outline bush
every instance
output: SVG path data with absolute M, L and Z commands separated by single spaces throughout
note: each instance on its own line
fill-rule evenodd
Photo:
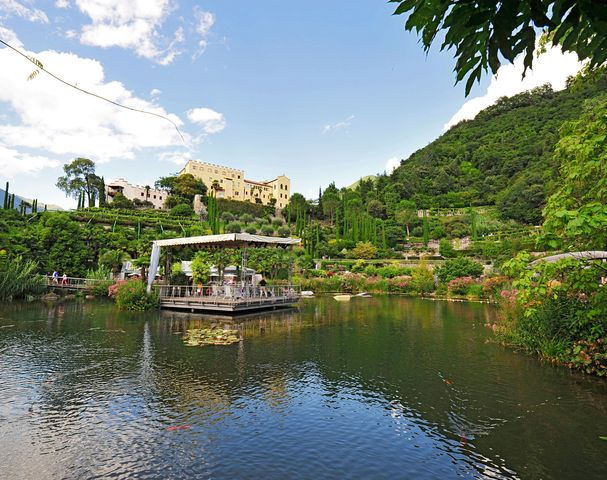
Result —
M 271 236 L 274 234 L 274 230 L 272 226 L 266 224 L 261 227 L 261 231 L 263 235 L 267 236 Z
M 413 270 L 412 275 L 412 280 L 411 282 L 413 290 L 418 293 L 430 293 L 435 290 L 435 286 L 434 277 L 432 273 L 422 261 L 419 267 Z
M 483 265 L 472 260 L 463 257 L 461 258 L 449 259 L 441 266 L 437 268 L 435 273 L 440 281 L 446 283 L 454 279 L 461 277 L 471 277 L 475 278 L 481 275 L 484 270 Z
M 40 275 L 36 274 L 37 264 L 31 260 L 25 261 L 20 257 L 9 259 L 5 251 L 1 249 L 0 254 L 0 301 L 8 301 L 17 298 L 22 298 L 28 295 L 39 294 L 45 290 L 45 279 Z
M 469 277 L 460 277 L 449 281 L 448 286 L 448 291 L 455 294 L 460 295 L 467 295 L 471 286 L 475 284 L 474 278 Z
M 184 217 L 188 218 L 193 216 L 194 212 L 191 206 L 187 204 L 182 203 L 175 206 L 170 210 L 170 215 L 174 217 Z
M 282 226 L 277 229 L 278 236 L 285 238 L 289 236 L 290 234 L 290 230 L 289 228 L 285 226 Z
M 111 287 L 110 292 L 114 293 L 114 298 L 117 305 L 120 310 L 144 311 L 157 308 L 159 304 L 159 299 L 157 293 L 153 291 L 149 296 L 146 291 L 146 285 L 140 280 L 135 279 L 116 283 L 115 288 Z
M 446 258 L 452 258 L 456 256 L 456 253 L 451 241 L 446 239 L 441 239 L 439 245 L 439 254 Z
M 242 228 L 240 223 L 236 222 L 232 222 L 227 225 L 226 224 L 225 231 L 228 233 L 240 233 Z
M 376 257 L 378 251 L 376 247 L 370 242 L 358 242 L 353 250 L 353 254 L 355 258 L 360 259 L 372 259 Z
M 254 235 L 257 233 L 257 229 L 253 226 L 248 226 L 245 230 L 246 233 Z
M 280 218 L 276 218 L 272 219 L 272 225 L 276 228 L 282 227 L 284 223 L 284 221 Z

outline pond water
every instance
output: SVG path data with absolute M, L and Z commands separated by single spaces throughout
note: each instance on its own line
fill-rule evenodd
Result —
M 244 340 L 231 346 L 186 347 L 181 336 L 187 328 L 230 324 L 229 320 L 166 311 L 143 314 L 119 313 L 109 303 L 13 304 L 0 306 L 0 478 L 313 478 L 526 478 L 530 479 L 607 478 L 607 442 L 598 437 L 607 435 L 607 381 L 556 368 L 490 342 L 491 330 L 484 326 L 495 314 L 492 306 L 394 297 L 380 297 L 339 303 L 330 298 L 303 300 L 299 309 L 260 315 L 238 324 Z

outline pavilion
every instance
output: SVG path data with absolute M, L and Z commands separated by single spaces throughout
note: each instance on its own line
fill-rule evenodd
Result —
M 150 293 L 158 270 L 162 248 L 167 248 L 166 271 L 171 270 L 171 249 L 186 247 L 202 249 L 217 249 L 232 248 L 243 249 L 241 270 L 243 274 L 240 282 L 233 285 L 222 285 L 218 284 L 199 286 L 160 285 L 160 307 L 193 311 L 220 311 L 233 313 L 295 305 L 299 298 L 299 287 L 291 285 L 271 286 L 260 288 L 247 281 L 244 274 L 247 270 L 247 249 L 252 248 L 270 247 L 289 248 L 300 244 L 301 239 L 263 236 L 244 233 L 231 233 L 229 234 L 209 235 L 158 240 L 153 242 L 149 268 L 147 289 Z

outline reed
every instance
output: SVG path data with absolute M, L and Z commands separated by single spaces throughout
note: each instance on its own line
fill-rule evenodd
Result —
M 0 301 L 8 301 L 19 298 L 23 298 L 28 295 L 41 294 L 45 288 L 45 280 L 43 276 L 36 273 L 37 269 L 37 263 L 30 260 L 24 260 L 20 257 L 9 258 L 6 251 L 0 251 Z

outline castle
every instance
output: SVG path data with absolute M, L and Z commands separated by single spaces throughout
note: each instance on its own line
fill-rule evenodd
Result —
M 275 206 L 280 209 L 284 208 L 289 202 L 290 194 L 290 179 L 283 175 L 279 175 L 275 179 L 267 181 L 255 181 L 245 179 L 245 171 L 219 165 L 192 160 L 191 159 L 179 173 L 180 175 L 188 173 L 203 181 L 210 190 L 214 184 L 217 198 L 222 198 L 241 201 L 245 201 L 267 205 L 275 198 Z

